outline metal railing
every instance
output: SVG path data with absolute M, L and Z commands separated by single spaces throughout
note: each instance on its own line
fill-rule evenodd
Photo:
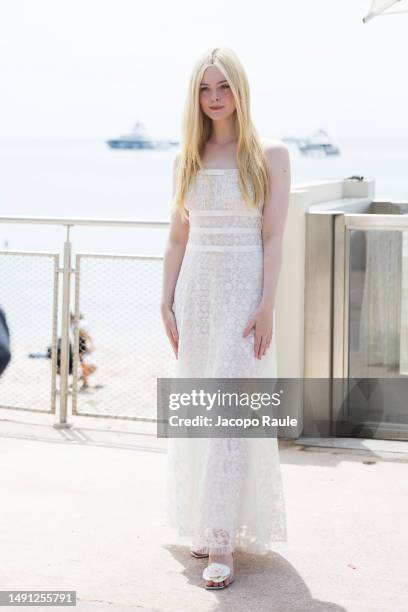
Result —
M 69 230 L 78 226 L 147 229 L 167 229 L 169 221 L 19 217 L 0 216 L 0 224 L 57 225 L 66 229 L 62 252 L 0 250 L 0 303 L 6 312 L 10 328 L 12 360 L 0 380 L 0 407 L 56 414 L 56 397 L 60 396 L 55 427 L 69 427 L 69 397 L 72 397 L 72 415 L 156 421 L 156 378 L 173 376 L 175 357 L 162 326 L 160 308 L 163 255 L 74 252 Z M 94 352 L 80 352 L 81 313 L 85 314 L 94 347 Z M 96 370 L 89 376 L 90 386 L 83 386 L 84 370 L 91 361 Z M 29 358 L 46 357 L 47 344 L 50 360 Z

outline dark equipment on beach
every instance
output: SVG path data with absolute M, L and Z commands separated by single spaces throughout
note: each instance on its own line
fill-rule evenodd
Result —
M 8 365 L 11 359 L 10 344 L 10 333 L 9 328 L 7 322 L 5 313 L 0 306 L 0 375 L 2 374 Z

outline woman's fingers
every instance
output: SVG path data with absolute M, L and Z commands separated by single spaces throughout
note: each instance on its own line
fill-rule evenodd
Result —
M 176 357 L 178 356 L 178 341 L 176 340 L 175 339 L 172 332 L 170 328 L 166 327 L 166 331 L 172 347 Z
M 267 350 L 270 346 L 272 336 L 272 332 L 266 336 L 261 336 L 256 340 L 255 341 L 254 349 L 254 353 L 257 358 L 260 358 L 265 355 Z
M 163 316 L 164 320 L 165 330 L 170 342 L 176 357 L 178 357 L 178 346 L 179 336 L 175 316 L 173 312 L 168 312 Z
M 254 326 L 255 326 L 255 320 L 251 318 L 247 325 L 246 326 L 243 332 L 243 337 L 246 337 Z
M 270 346 L 272 337 L 273 329 L 267 333 L 266 332 L 269 326 L 262 325 L 260 326 L 264 329 L 264 333 L 257 333 L 257 318 L 253 316 L 250 320 L 244 330 L 243 335 L 245 338 L 253 327 L 255 331 L 254 346 L 254 354 L 255 358 L 260 358 L 265 355 L 267 350 Z M 258 321 L 258 327 L 261 325 Z
M 178 342 L 178 331 L 176 326 L 174 322 L 170 322 L 170 330 L 172 334 L 175 341 Z
M 170 327 L 168 327 L 167 330 L 167 334 L 173 347 L 177 347 L 178 345 L 178 340 L 174 335 L 174 333 Z
M 255 334 L 254 350 L 254 354 L 256 358 L 259 358 L 260 352 L 261 343 L 262 339 L 262 336 L 260 335 Z
M 261 336 L 260 339 L 257 352 L 256 351 L 256 355 L 259 359 L 265 354 L 266 344 L 266 340 L 265 336 Z

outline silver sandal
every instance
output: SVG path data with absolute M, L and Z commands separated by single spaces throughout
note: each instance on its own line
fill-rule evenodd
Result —
M 209 585 L 205 584 L 205 588 L 209 590 L 221 589 L 225 588 L 231 584 L 234 580 L 234 576 L 229 566 L 225 564 L 219 563 L 214 563 L 209 564 L 203 571 L 202 576 L 204 580 L 209 581 L 216 583 L 215 585 Z M 227 585 L 222 584 L 228 577 L 229 580 Z
M 198 558 L 205 558 L 209 556 L 208 549 L 207 547 L 203 548 L 198 550 L 203 550 L 208 552 L 202 552 L 202 553 L 197 551 L 192 548 L 190 549 L 190 553 L 193 557 Z

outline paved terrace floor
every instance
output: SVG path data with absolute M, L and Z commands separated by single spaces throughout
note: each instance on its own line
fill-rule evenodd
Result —
M 408 465 L 407 442 L 342 441 L 344 448 L 314 446 L 319 440 L 279 441 L 281 462 L 287 508 L 289 539 L 265 556 L 237 554 L 235 583 L 223 591 L 207 591 L 202 588 L 201 573 L 207 562 L 189 556 L 189 542 L 181 541 L 164 524 L 165 469 L 167 440 L 155 438 L 155 426 L 135 422 L 76 417 L 72 429 L 54 429 L 54 417 L 2 409 L 0 413 L 0 484 L 1 488 L 0 553 L 0 589 L 76 590 L 78 610 L 198 612 L 341 612 L 406 612 L 408 608 Z M 356 443 L 368 451 L 345 448 Z

